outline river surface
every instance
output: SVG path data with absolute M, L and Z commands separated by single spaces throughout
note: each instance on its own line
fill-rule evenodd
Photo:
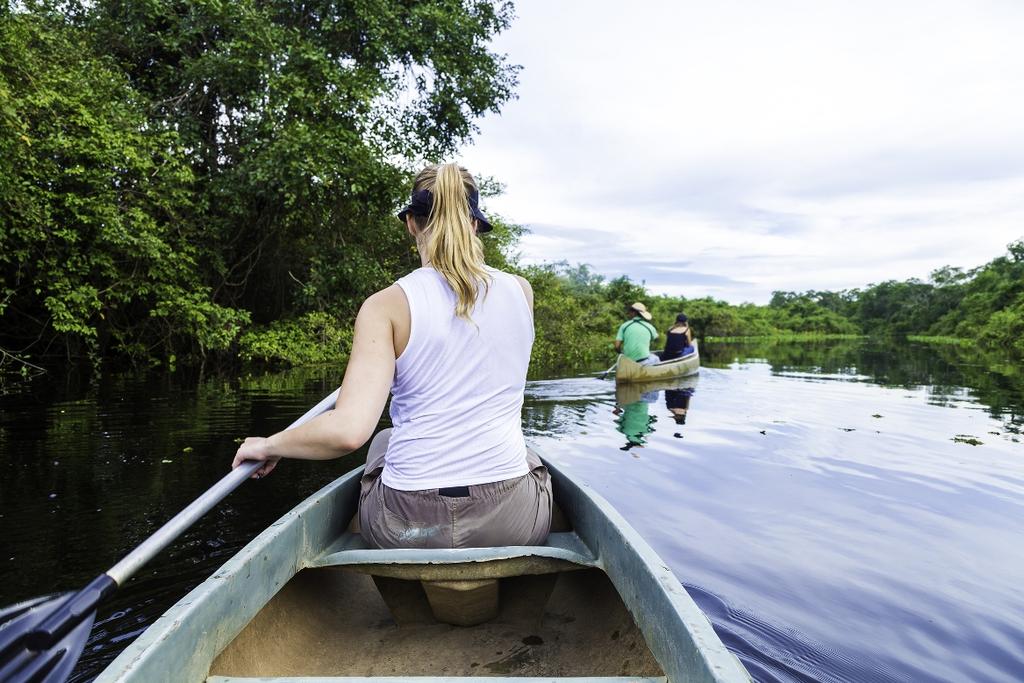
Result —
M 563 469 L 594 487 L 620 511 L 664 558 L 756 681 L 1019 681 L 1024 679 L 1024 381 L 1019 367 L 952 347 L 907 346 L 889 350 L 877 341 L 833 345 L 707 346 L 699 378 L 646 392 L 621 391 L 589 374 L 529 382 L 523 421 L 530 440 Z M 82 384 L 53 377 L 0 385 L 0 604 L 80 586 L 111 565 L 226 472 L 237 438 L 282 428 L 335 387 L 341 373 L 308 371 L 228 380 L 119 376 Z M 73 680 L 88 681 L 165 610 L 270 523 L 316 489 L 359 463 L 362 453 L 328 463 L 285 462 L 267 479 L 247 483 L 132 579 L 102 610 Z

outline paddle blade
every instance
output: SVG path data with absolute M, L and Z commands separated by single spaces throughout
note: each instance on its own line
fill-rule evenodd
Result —
M 34 599 L 13 605 L 0 611 L 0 681 L 7 683 L 63 683 L 71 673 L 84 647 L 95 618 L 95 612 L 85 615 L 81 621 L 51 645 L 40 648 L 31 644 L 31 633 L 44 621 L 53 614 L 62 610 L 73 597 L 73 592 Z
M 16 604 L 0 610 L 0 683 L 64 683 L 79 658 L 94 622 L 96 604 L 117 587 L 109 576 L 100 575 L 81 591 L 42 597 Z

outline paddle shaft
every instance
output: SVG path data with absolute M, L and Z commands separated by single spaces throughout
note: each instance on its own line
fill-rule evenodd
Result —
M 617 367 L 618 363 L 618 356 L 614 364 L 601 374 L 599 379 L 605 379 L 609 373 Z
M 212 508 L 258 470 L 263 463 L 259 461 L 247 461 L 233 470 L 165 524 L 135 549 L 105 573 L 120 586 L 139 569 Z M 295 428 L 332 409 L 336 403 L 339 390 L 335 390 L 293 423 L 287 429 Z
M 263 464 L 258 461 L 247 461 L 232 471 L 175 516 L 104 574 L 98 576 L 84 588 L 68 598 L 61 608 L 54 611 L 29 634 L 29 641 L 35 649 L 42 650 L 66 634 L 92 612 L 98 603 L 111 594 L 141 567 L 161 551 L 189 527 L 254 473 Z M 336 402 L 339 389 L 326 397 L 287 428 L 295 428 L 332 409 Z

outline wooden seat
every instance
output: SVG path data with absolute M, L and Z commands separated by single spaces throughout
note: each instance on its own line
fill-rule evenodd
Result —
M 541 613 L 559 572 L 597 566 L 597 559 L 574 531 L 557 531 L 550 534 L 545 545 L 446 549 L 370 549 L 354 524 L 312 563 L 313 567 L 334 567 L 371 575 L 398 624 L 422 621 L 422 610 L 415 607 L 424 597 L 435 620 L 455 625 L 469 626 L 491 620 L 497 616 L 499 608 L 499 579 L 527 576 L 550 576 L 549 580 L 529 581 L 529 590 L 518 598 L 535 605 L 530 614 Z M 568 528 L 560 511 L 556 511 L 554 528 Z M 408 582 L 419 582 L 420 589 L 408 586 Z

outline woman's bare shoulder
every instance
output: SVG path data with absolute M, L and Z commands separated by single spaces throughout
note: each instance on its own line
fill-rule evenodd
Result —
M 514 273 L 513 275 L 519 283 L 523 290 L 527 300 L 529 302 L 531 309 L 533 308 L 534 298 L 532 287 L 529 281 L 524 277 Z
M 366 298 L 360 310 L 367 308 L 382 310 L 387 310 L 391 309 L 400 310 L 404 307 L 408 307 L 406 296 L 403 289 L 396 283 L 386 288 L 378 291 Z
M 367 297 L 360 308 L 357 318 L 367 320 L 385 318 L 393 323 L 409 318 L 409 305 L 405 294 L 400 286 L 394 284 Z

